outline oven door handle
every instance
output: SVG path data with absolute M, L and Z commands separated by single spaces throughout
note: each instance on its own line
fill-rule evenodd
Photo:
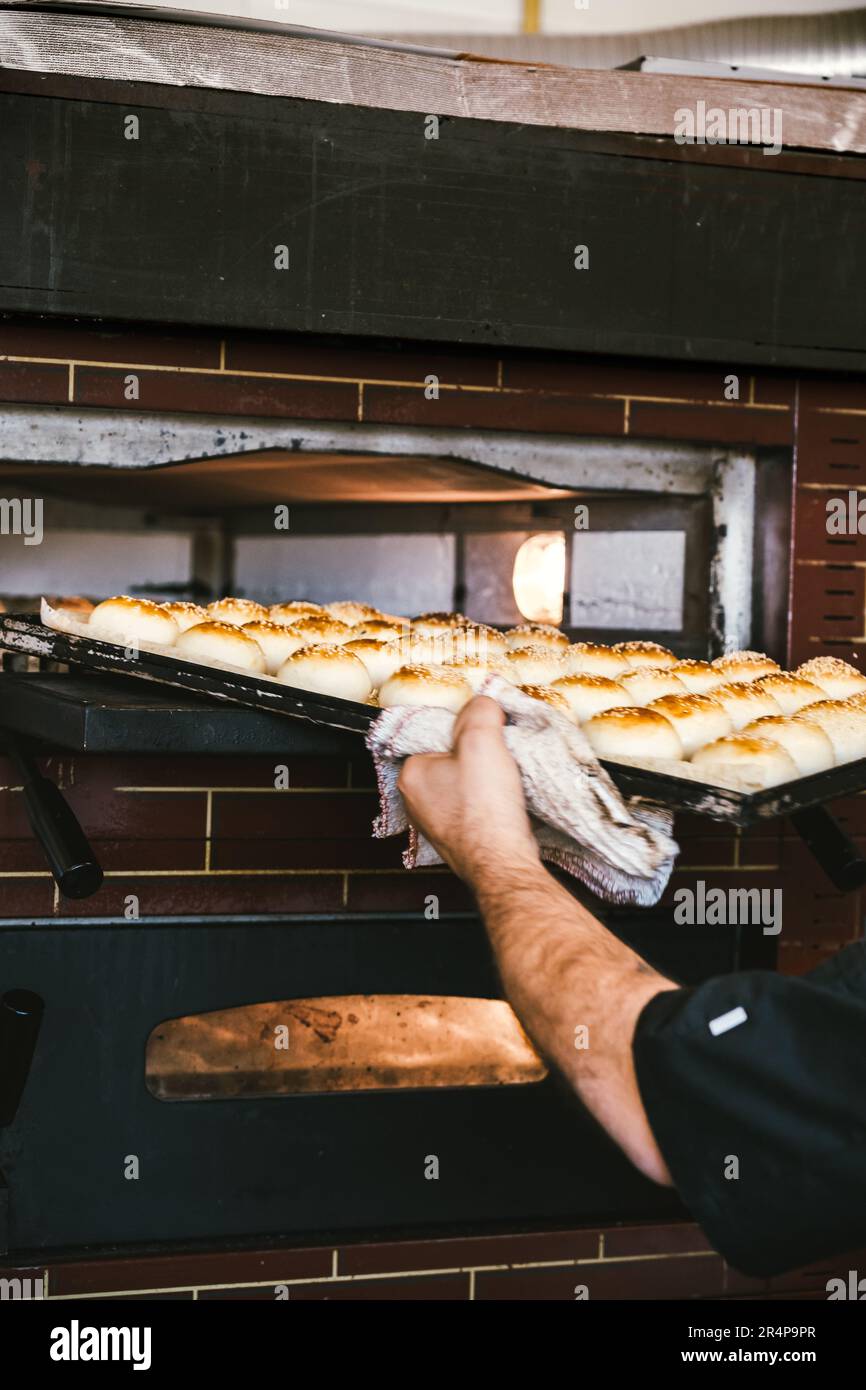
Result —
M 67 898 L 80 899 L 93 895 L 103 883 L 103 872 L 75 815 L 55 783 L 44 777 L 19 739 L 4 730 L 4 742 L 22 779 L 24 798 L 30 824 L 45 853 L 53 876 L 61 893 Z

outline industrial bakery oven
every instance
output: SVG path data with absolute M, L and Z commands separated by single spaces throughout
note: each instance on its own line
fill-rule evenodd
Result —
M 193 787 L 209 780 L 228 789 L 244 779 L 255 803 L 314 759 L 327 786 L 351 771 L 360 789 L 371 780 L 362 735 L 191 697 L 166 686 L 92 673 L 7 650 L 0 694 L 3 727 L 24 781 L 38 754 L 76 812 L 81 833 L 42 810 L 31 780 L 33 823 L 59 871 L 54 916 L 7 918 L 2 925 L 4 1127 L 0 1133 L 9 1250 L 343 1231 L 429 1229 L 646 1215 L 677 1209 L 673 1199 L 638 1176 L 547 1072 L 506 1007 L 472 903 L 450 901 L 450 878 L 391 874 L 394 907 L 281 911 L 277 879 L 259 878 L 245 912 L 231 910 L 232 878 L 209 877 L 203 911 L 155 912 L 149 874 L 119 873 L 116 845 L 103 866 L 90 844 L 105 814 L 92 798 L 133 776 L 146 789 L 171 760 Z M 718 449 L 474 433 L 437 439 L 425 432 L 365 429 L 149 415 L 81 414 L 63 409 L 10 411 L 18 457 L 1 465 L 6 498 L 41 502 L 42 544 L 8 540 L 4 603 L 11 614 L 35 608 L 37 594 L 134 595 L 204 601 L 230 593 L 266 600 L 364 598 L 391 612 L 454 608 L 501 627 L 529 618 L 560 622 L 574 638 L 656 638 L 693 657 L 764 637 L 771 610 L 754 610 L 749 574 L 779 537 L 752 521 L 783 460 Z M 687 934 L 662 910 L 611 916 L 613 926 L 677 978 L 688 981 L 772 958 L 773 942 L 757 929 L 709 926 Z M 383 863 L 369 836 L 371 801 L 350 861 L 321 816 L 292 861 L 297 869 Z M 206 856 L 219 855 L 219 793 L 209 797 Z M 174 799 L 171 827 L 181 842 L 192 833 Z M 85 462 L 63 450 L 85 425 Z M 276 810 L 264 835 L 281 835 Z M 108 439 L 116 462 L 100 463 Z

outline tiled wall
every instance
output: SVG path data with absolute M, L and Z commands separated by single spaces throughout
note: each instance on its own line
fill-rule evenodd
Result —
M 193 332 L 0 321 L 0 400 L 85 406 L 509 429 L 794 447 L 796 460 L 791 661 L 827 650 L 858 663 L 863 650 L 866 537 L 833 546 L 826 535 L 824 501 L 831 490 L 866 487 L 866 391 L 860 383 L 795 381 L 780 374 L 742 372 L 739 402 L 723 400 L 725 369 L 422 348 L 409 345 L 328 344 L 299 338 L 206 335 Z M 60 900 L 27 826 L 13 769 L 0 763 L 0 916 L 122 916 L 128 893 L 138 896 L 142 915 L 422 910 L 426 895 L 437 893 L 443 911 L 471 906 L 466 890 L 445 870 L 408 875 L 400 865 L 400 845 L 369 839 L 375 803 L 367 759 L 293 758 L 288 791 L 273 790 L 274 768 L 266 758 L 60 757 L 50 765 L 93 840 L 107 874 L 100 894 L 80 904 Z M 597 1296 L 814 1296 L 815 1273 L 760 1287 L 727 1271 L 691 1225 L 549 1236 L 487 1238 L 466 1242 L 208 1257 L 174 1265 L 157 1261 L 57 1267 L 48 1276 L 52 1296 L 103 1289 L 170 1288 L 177 1297 L 273 1296 L 273 1281 L 290 1282 L 292 1297 L 372 1297 L 387 1278 L 389 1297 L 572 1297 L 575 1282 L 590 1282 Z M 682 818 L 677 831 L 683 850 L 670 891 L 702 879 L 710 886 L 784 888 L 780 969 L 799 974 L 862 934 L 861 894 L 838 894 L 784 821 L 741 835 L 703 819 Z M 852 797 L 835 807 L 843 823 L 866 851 L 866 798 Z M 126 401 L 122 379 L 132 369 L 140 378 L 140 399 Z M 420 386 L 431 373 L 440 379 L 440 399 L 429 402 Z

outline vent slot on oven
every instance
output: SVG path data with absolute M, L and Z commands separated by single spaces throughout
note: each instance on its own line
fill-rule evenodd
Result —
M 230 1099 L 358 1091 L 517 1085 L 540 1082 L 548 1072 L 507 1003 L 497 999 L 400 994 L 327 996 L 262 1003 L 172 1019 L 157 1025 L 146 1042 L 145 1081 L 150 1094 L 163 1101 Z

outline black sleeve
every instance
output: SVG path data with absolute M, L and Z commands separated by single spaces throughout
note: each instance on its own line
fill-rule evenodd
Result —
M 866 943 L 857 943 L 808 976 L 792 979 L 759 970 L 711 979 L 698 987 L 657 994 L 643 1009 L 636 1027 L 633 1050 L 640 1093 L 654 1134 L 681 1197 L 711 1241 L 736 1269 L 760 1278 L 866 1245 Z

